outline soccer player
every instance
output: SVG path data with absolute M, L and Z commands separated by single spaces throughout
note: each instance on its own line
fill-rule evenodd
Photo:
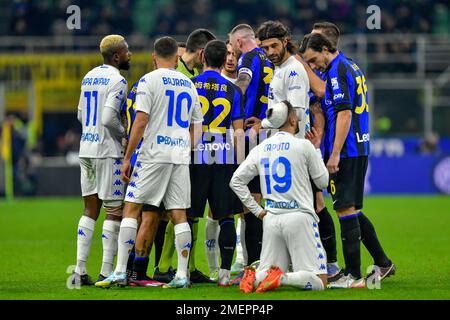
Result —
M 177 54 L 179 58 L 179 59 L 183 56 L 186 51 L 186 43 L 184 42 L 178 42 L 178 49 Z
M 245 95 L 246 99 L 245 113 L 246 119 L 243 126 L 247 129 L 246 135 L 250 138 L 246 138 L 246 154 L 248 154 L 250 147 L 254 144 L 258 143 L 257 135 L 261 127 L 261 120 L 264 119 L 268 101 L 268 90 L 273 74 L 273 65 L 266 56 L 263 50 L 257 47 L 254 30 L 247 24 L 241 24 L 234 27 L 229 34 L 229 39 L 238 60 L 238 77 L 236 84 L 242 91 Z M 261 221 L 250 214 L 245 214 L 245 239 L 248 257 L 248 264 L 256 263 L 259 259 L 261 251 L 262 233 L 263 233 Z M 256 177 L 249 185 L 250 190 L 258 203 L 261 203 L 261 193 L 259 181 Z
M 364 239 L 366 247 L 381 271 L 380 279 L 395 273 L 395 266 L 387 256 L 378 240 L 375 230 L 371 222 L 362 212 L 363 202 L 364 184 L 368 161 L 370 136 L 369 129 L 369 110 L 366 79 L 358 65 L 338 51 L 326 36 L 316 33 L 308 36 L 304 44 L 306 49 L 303 55 L 307 63 L 313 68 L 326 73 L 326 87 L 324 99 L 324 107 L 327 121 L 324 144 L 325 148 L 325 158 L 330 175 L 330 181 L 329 190 L 332 196 L 334 208 L 338 215 L 341 227 L 341 235 L 345 264 L 346 266 L 344 276 L 329 285 L 333 288 L 358 288 L 366 286 L 361 274 L 360 240 Z
M 208 42 L 216 38 L 209 30 L 203 29 L 195 29 L 188 37 L 186 44 L 186 51 L 178 61 L 177 70 L 189 78 L 199 75 L 199 70 L 202 66 L 202 59 L 204 48 Z M 166 228 L 164 243 L 159 264 L 155 269 L 153 277 L 156 281 L 168 282 L 173 278 L 174 274 L 171 267 L 173 254 L 175 249 L 174 244 L 174 227 L 173 223 L 169 221 Z M 189 261 L 189 266 L 190 280 L 194 283 L 209 283 L 213 282 L 195 266 L 195 254 L 196 242 L 198 231 L 198 219 L 189 219 L 188 222 L 190 224 L 192 232 L 192 244 L 191 253 Z
M 162 247 L 162 242 L 164 234 L 164 229 L 160 238 L 160 243 L 158 243 L 155 237 L 159 228 L 160 222 L 164 215 L 165 210 L 162 205 L 158 208 L 152 205 L 144 204 L 142 208 L 142 213 L 138 219 L 139 226 L 134 247 L 130 253 L 127 265 L 127 277 L 132 279 L 130 285 L 141 286 L 152 286 L 157 283 L 146 275 L 148 267 L 150 254 L 153 242 L 155 242 L 155 264 L 157 264 Z M 122 113 L 125 119 L 127 135 L 129 139 L 134 121 L 136 116 L 136 94 L 139 81 L 133 85 L 126 102 L 122 105 Z M 141 163 L 136 160 L 142 143 L 142 138 L 130 160 L 131 167 L 133 172 L 135 166 L 141 166 Z M 164 228 L 168 223 L 164 223 Z
M 308 140 L 294 137 L 299 133 L 299 121 L 295 108 L 286 100 L 267 108 L 267 117 L 263 121 L 263 127 L 280 130 L 253 149 L 233 175 L 230 186 L 248 209 L 258 218 L 263 220 L 264 229 L 260 264 L 256 271 L 251 267 L 245 268 L 245 274 L 240 284 L 241 291 L 245 293 L 253 292 L 255 287 L 258 293 L 274 289 L 281 285 L 288 285 L 307 290 L 324 290 L 327 282 L 325 254 L 323 250 L 318 232 L 318 218 L 314 210 L 310 176 L 318 188 L 324 188 L 328 185 L 329 174 L 321 158 L 320 139 L 314 139 L 315 146 Z M 247 184 L 259 174 L 263 196 L 267 206 L 263 210 L 250 194 Z M 287 272 L 291 260 L 293 272 Z
M 240 90 L 219 74 L 226 60 L 227 48 L 224 42 L 217 40 L 213 40 L 206 45 L 204 52 L 204 64 L 205 72 L 192 79 L 197 89 L 202 107 L 203 117 L 203 138 L 201 142 L 194 150 L 190 170 L 193 188 L 191 201 L 192 206 L 188 211 L 188 218 L 202 218 L 207 200 L 211 209 L 213 219 L 219 223 L 220 229 L 218 240 L 220 249 L 221 265 L 218 274 L 218 286 L 227 286 L 230 279 L 230 271 L 236 243 L 236 233 L 233 214 L 242 212 L 242 204 L 237 210 L 234 205 L 238 200 L 228 185 L 236 166 L 233 138 L 231 128 L 243 137 L 244 105 Z
M 87 273 L 86 263 L 89 255 L 95 224 L 98 218 L 102 204 L 106 213 L 106 218 L 103 224 L 102 236 L 103 250 L 103 261 L 99 279 L 103 278 L 111 273 L 115 256 L 117 251 L 117 239 L 122 213 L 122 205 L 124 194 L 124 185 L 120 179 L 120 167 L 122 163 L 123 153 L 122 140 L 125 136 L 125 130 L 120 120 L 120 109 L 127 93 L 127 83 L 119 70 L 128 70 L 130 66 L 131 53 L 128 49 L 128 44 L 121 35 L 108 35 L 101 40 L 100 47 L 100 52 L 103 56 L 104 64 L 93 69 L 86 74 L 81 84 L 81 93 L 78 106 L 78 119 L 82 125 L 82 133 L 79 152 L 81 172 L 81 188 L 84 201 L 84 213 L 78 223 L 77 254 L 77 263 L 72 280 L 74 284 L 94 285 Z
M 170 37 L 163 37 L 155 41 L 153 56 L 157 69 L 143 76 L 139 83 L 136 95 L 136 117 L 121 170 L 124 181 L 129 183 L 126 193 L 124 212 L 118 240 L 118 257 L 115 272 L 102 282 L 97 282 L 95 286 L 108 287 L 115 284 L 127 285 L 126 268 L 127 258 L 136 238 L 137 220 L 144 202 L 158 207 L 162 201 L 174 224 L 176 248 L 178 255 L 178 266 L 176 276 L 165 288 L 185 288 L 190 286 L 187 269 L 191 242 L 191 232 L 186 217 L 186 208 L 190 208 L 190 189 L 189 166 L 192 136 L 197 126 L 201 129 L 202 116 L 200 105 L 195 87 L 191 80 L 174 69 L 178 61 L 176 41 Z M 130 177 L 130 159 L 137 145 L 144 135 L 144 139 L 138 158 L 142 166 L 137 166 Z
M 257 35 L 261 42 L 260 46 L 264 51 L 270 60 L 275 66 L 275 74 L 270 84 L 268 99 L 268 107 L 285 100 L 289 101 L 294 107 L 300 122 L 298 137 L 305 138 L 305 132 L 310 131 L 309 110 L 309 81 L 304 67 L 292 54 L 296 50 L 291 38 L 289 29 L 279 21 L 267 21 L 260 26 L 257 31 Z

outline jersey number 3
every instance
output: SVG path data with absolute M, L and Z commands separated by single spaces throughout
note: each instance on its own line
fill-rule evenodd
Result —
M 270 164 L 270 158 L 261 158 L 261 164 L 264 165 L 265 174 L 264 172 L 267 191 L 267 194 L 272 194 L 272 189 L 271 184 L 272 178 L 275 182 L 272 188 L 276 191 L 280 193 L 286 193 L 290 189 L 292 184 L 291 165 L 288 159 L 284 157 L 279 157 L 274 160 L 272 164 Z M 280 166 L 284 166 L 284 175 L 279 176 L 277 172 Z

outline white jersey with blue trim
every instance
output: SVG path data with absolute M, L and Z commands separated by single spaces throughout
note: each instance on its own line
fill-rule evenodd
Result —
M 147 163 L 158 163 L 189 164 L 191 156 L 191 147 L 189 127 L 191 123 L 203 123 L 203 117 L 197 91 L 195 86 L 189 78 L 174 69 L 161 68 L 144 75 L 140 80 L 137 88 L 136 99 L 136 112 L 144 112 L 149 115 L 149 121 L 145 130 L 143 143 L 137 160 Z
M 319 220 L 315 212 L 313 202 L 313 193 L 310 178 L 315 179 L 324 178 L 328 182 L 328 172 L 321 157 L 320 149 L 316 150 L 309 140 L 300 139 L 289 133 L 280 131 L 251 150 L 248 156 L 235 172 L 230 184 L 234 191 L 250 211 L 257 216 L 262 209 L 250 194 L 246 184 L 259 174 L 262 194 L 265 201 L 265 208 L 269 213 L 278 214 L 290 212 L 298 212 L 310 214 L 318 221 Z
M 274 75 L 270 84 L 268 98 L 268 107 L 285 100 L 289 101 L 296 110 L 299 121 L 299 132 L 296 136 L 304 139 L 306 131 L 310 131 L 309 106 L 309 95 L 308 93 L 310 89 L 309 80 L 305 68 L 294 56 L 290 56 L 283 64 L 275 67 Z
M 88 72 L 82 80 L 81 89 L 81 93 L 78 106 L 78 117 L 82 125 L 82 135 L 81 135 L 79 156 L 87 158 L 122 158 L 124 151 L 121 142 L 121 137 L 106 128 L 102 117 L 105 112 L 105 108 L 111 108 L 118 118 L 117 120 L 120 124 L 120 115 L 121 107 L 127 96 L 127 82 L 116 67 L 108 65 L 103 65 L 95 68 Z

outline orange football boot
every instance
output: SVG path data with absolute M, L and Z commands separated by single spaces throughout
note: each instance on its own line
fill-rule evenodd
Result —
M 253 292 L 254 288 L 254 283 L 256 275 L 256 269 L 253 267 L 246 267 L 244 271 L 244 275 L 240 282 L 240 291 L 244 293 L 249 293 Z
M 273 290 L 279 287 L 281 283 L 281 277 L 283 273 L 279 267 L 275 266 L 270 266 L 272 267 L 268 270 L 267 275 L 263 281 L 261 282 L 256 290 L 256 293 L 262 293 L 268 291 Z

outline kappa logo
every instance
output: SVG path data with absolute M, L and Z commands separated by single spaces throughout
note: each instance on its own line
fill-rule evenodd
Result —
M 322 247 L 320 243 L 317 243 L 316 247 L 319 249 L 323 248 Z
M 136 188 L 136 184 L 133 180 L 129 185 L 131 187 Z
M 289 75 L 289 79 L 291 77 L 294 77 L 298 75 L 296 71 L 291 71 Z
M 319 269 L 322 270 L 326 270 L 326 268 L 325 264 L 321 264 Z
M 134 172 L 133 175 L 133 177 L 138 178 L 139 178 L 139 176 L 137 172 Z
M 108 239 L 106 235 L 103 233 L 102 234 L 102 238 L 107 239 Z
M 323 254 L 321 252 L 318 257 L 319 261 L 320 259 L 324 259 L 325 258 Z
M 210 240 L 206 240 L 205 243 L 209 251 L 210 250 L 214 250 L 216 246 L 216 242 L 215 239 L 208 239 Z
M 78 235 L 83 236 L 85 236 L 86 238 L 86 236 L 82 229 L 78 229 Z
M 306 286 L 305 284 L 304 290 L 312 290 L 312 284 L 309 282 L 307 282 Z
M 131 198 L 135 198 L 134 193 L 132 192 L 128 192 L 127 197 Z
M 114 190 L 116 191 L 112 194 L 115 196 L 121 196 L 124 194 L 119 190 Z
M 116 179 L 113 185 L 116 186 L 121 186 L 122 184 L 121 180 L 117 179 Z
M 119 159 L 116 159 L 114 163 L 116 165 L 121 165 L 122 163 L 123 162 Z
M 120 175 L 121 173 L 120 169 L 116 169 L 118 170 L 115 170 L 114 175 Z
M 132 239 L 130 239 L 124 243 L 132 245 L 136 244 L 134 243 L 136 242 Z
M 190 249 L 192 245 L 190 244 L 192 243 L 186 243 L 183 247 L 182 249 Z
M 136 164 L 137 168 L 142 168 L 142 166 L 141 162 L 137 162 Z
M 319 233 L 317 232 L 315 232 L 314 236 L 317 238 L 319 238 Z

